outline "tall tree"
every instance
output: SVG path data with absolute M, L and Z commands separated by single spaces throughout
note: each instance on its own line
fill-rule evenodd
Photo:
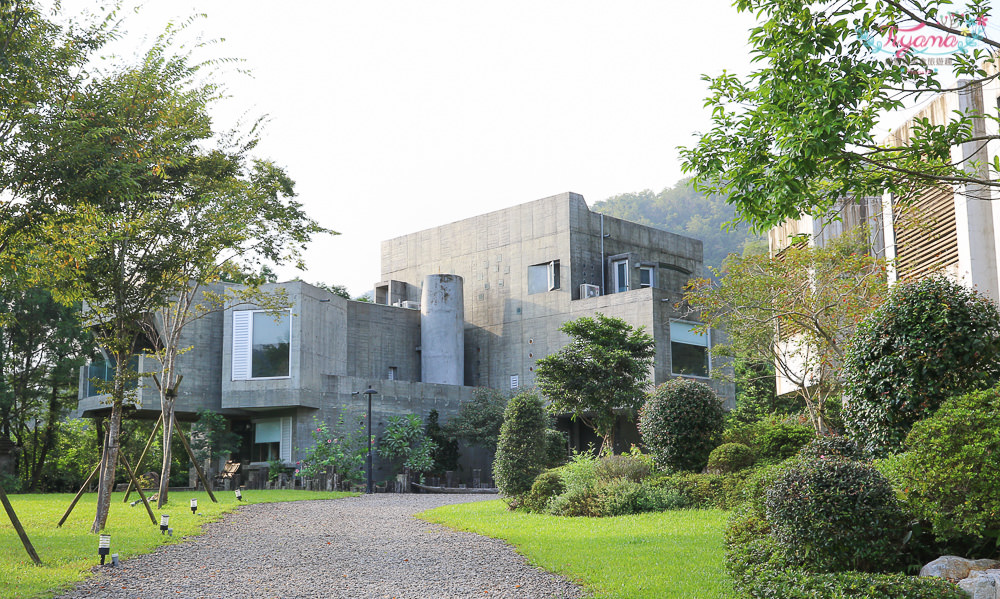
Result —
M 820 434 L 828 429 L 825 412 L 827 399 L 839 393 L 845 343 L 860 321 L 885 300 L 887 292 L 886 266 L 884 260 L 874 258 L 865 252 L 866 230 L 860 229 L 838 238 L 825 247 L 791 246 L 776 257 L 757 255 L 746 257 L 731 256 L 726 262 L 720 279 L 715 282 L 705 279 L 692 281 L 684 298 L 693 310 L 699 311 L 706 326 L 726 330 L 725 342 L 714 345 L 712 352 L 748 362 L 772 363 L 777 374 L 793 385 L 796 393 L 805 403 L 815 430 Z
M 980 151 L 1000 136 L 987 132 L 990 105 L 952 112 L 940 124 L 921 119 L 904 140 L 884 141 L 878 131 L 886 115 L 944 91 L 969 93 L 995 78 L 994 58 L 1000 43 L 984 35 L 990 9 L 988 1 L 972 0 L 962 5 L 946 0 L 886 0 L 853 2 L 794 0 L 737 0 L 736 10 L 756 14 L 761 22 L 748 37 L 759 68 L 744 78 L 728 72 L 708 79 L 713 126 L 693 147 L 682 150 L 685 171 L 693 173 L 698 190 L 722 195 L 736 207 L 738 219 L 763 230 L 805 214 L 823 216 L 844 198 L 880 197 L 886 190 L 906 202 L 934 185 L 956 185 L 961 193 L 988 198 L 992 189 L 1000 188 L 1000 159 L 987 164 Z M 925 43 L 941 43 L 942 49 L 955 48 L 951 65 L 938 67 L 919 45 L 918 34 Z M 965 157 L 951 150 L 969 143 Z M 950 74 L 960 81 L 950 87 L 944 83 Z
M 536 371 L 538 388 L 550 402 L 548 408 L 551 413 L 570 413 L 572 418 L 580 420 L 602 438 L 602 451 L 614 452 L 614 434 L 617 412 L 624 410 L 633 414 L 643 403 L 655 354 L 655 340 L 641 329 L 635 329 L 623 320 L 598 313 L 593 317 L 583 317 L 563 324 L 559 329 L 571 337 L 570 342 L 558 351 L 538 361 Z

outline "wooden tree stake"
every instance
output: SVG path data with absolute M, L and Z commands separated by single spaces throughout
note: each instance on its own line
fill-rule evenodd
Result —
M 0 486 L 0 500 L 9 518 L 18 534 L 23 545 L 36 566 L 41 566 L 42 563 L 13 509 L 2 486 Z

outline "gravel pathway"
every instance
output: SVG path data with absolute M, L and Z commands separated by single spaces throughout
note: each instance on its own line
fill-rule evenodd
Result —
M 479 597 L 528 598 L 579 598 L 583 592 L 568 581 L 530 566 L 503 541 L 455 531 L 415 519 L 411 515 L 440 505 L 490 499 L 496 496 L 465 495 L 377 494 L 353 498 L 250 505 L 205 526 L 206 534 L 123 562 L 116 568 L 102 568 L 99 574 L 80 584 L 63 599 L 97 597 L 110 599 L 203 598 L 376 598 L 419 599 Z

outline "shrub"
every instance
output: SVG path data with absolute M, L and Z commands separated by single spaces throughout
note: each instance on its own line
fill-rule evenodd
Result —
M 992 386 L 1000 376 L 1000 313 L 991 301 L 974 291 L 940 277 L 896 286 L 889 299 L 861 324 L 844 353 L 844 390 L 851 399 L 845 410 L 845 424 L 849 435 L 875 456 L 901 452 L 904 439 L 914 423 L 933 414 L 946 398 Z
M 596 501 L 600 515 L 608 517 L 659 511 L 681 507 L 683 500 L 678 494 L 669 492 L 651 485 L 632 481 L 626 478 L 616 478 L 600 484 L 595 489 Z
M 314 428 L 311 432 L 313 445 L 305 450 L 295 474 L 307 477 L 316 477 L 327 471 L 338 474 L 346 480 L 359 483 L 363 478 L 362 469 L 367 453 L 366 435 L 361 428 L 342 434 L 333 434 L 326 423 L 314 417 L 313 422 Z M 343 418 L 339 418 L 338 425 L 339 430 L 345 429 Z
M 683 379 L 673 379 L 656 388 L 648 397 L 640 412 L 639 428 L 643 441 L 653 454 L 653 458 L 659 466 L 679 470 L 699 471 L 704 467 L 712 450 L 718 443 L 724 426 L 724 412 L 721 402 L 711 388 L 700 382 Z
M 436 449 L 434 442 L 430 440 L 424 430 L 419 416 L 413 414 L 390 416 L 377 447 L 378 456 L 391 460 L 401 460 L 402 467 L 416 473 L 432 471 L 434 465 L 433 453 Z
M 649 475 L 652 469 L 648 461 L 623 454 L 603 457 L 599 460 L 593 472 L 599 481 L 606 482 L 617 479 L 626 479 L 636 483 L 640 482 Z
M 545 434 L 545 466 L 548 468 L 554 468 L 563 465 L 568 461 L 569 455 L 568 439 L 565 432 L 552 429 L 546 429 Z
M 585 487 L 568 488 L 564 493 L 555 497 L 549 502 L 548 511 L 551 515 L 598 517 L 602 511 L 596 488 L 595 486 Z
M 707 467 L 710 472 L 722 474 L 731 473 L 744 469 L 752 465 L 755 459 L 754 453 L 752 449 L 746 445 L 741 443 L 724 443 L 713 450 L 709 456 Z
M 565 485 L 558 471 L 554 470 L 548 470 L 539 474 L 536 478 L 530 490 L 521 504 L 524 509 L 534 512 L 544 512 L 549 502 L 555 497 L 563 493 L 566 489 Z
M 931 523 L 935 537 L 940 540 L 957 540 L 966 535 L 982 539 L 985 532 L 1000 529 L 1000 449 L 1000 387 L 972 393 L 949 400 L 931 417 L 915 424 L 906 440 L 907 452 L 887 461 L 886 467 L 914 515 Z
M 683 501 L 683 507 L 702 509 L 733 509 L 742 501 L 743 493 L 743 487 L 747 478 L 749 471 L 724 475 L 697 473 L 681 473 L 664 475 L 650 480 L 650 484 L 669 492 L 676 493 Z
M 877 574 L 849 571 L 833 573 L 811 573 L 796 569 L 767 567 L 756 570 L 752 577 L 745 577 L 746 584 L 742 589 L 746 596 L 756 599 L 779 597 L 783 599 L 823 599 L 834 598 L 873 599 L 967 599 L 967 595 L 954 584 L 939 578 L 924 578 L 899 574 Z
M 505 411 L 493 467 L 496 483 L 501 492 L 510 497 L 515 498 L 529 491 L 537 475 L 543 470 L 545 461 L 545 433 L 548 419 L 541 401 L 534 392 L 522 392 L 510 399 Z
M 864 456 L 856 442 L 851 439 L 840 436 L 818 437 L 803 447 L 799 452 L 799 456 L 806 458 L 819 459 L 830 459 L 839 458 L 851 460 L 859 460 Z
M 784 555 L 791 561 L 813 571 L 865 570 L 874 571 L 891 567 L 897 558 L 906 522 L 889 481 L 871 466 L 855 461 L 840 459 L 803 459 L 783 469 L 766 492 L 766 517 L 771 527 L 771 534 Z
M 761 463 L 768 464 L 778 463 L 796 455 L 801 448 L 816 438 L 813 428 L 807 425 L 799 425 L 783 422 L 775 424 L 764 429 L 758 441 L 758 459 Z
M 426 437 L 436 446 L 431 453 L 433 464 L 431 472 L 442 474 L 448 471 L 458 470 L 458 462 L 460 455 L 457 440 L 445 432 L 439 422 L 439 412 L 433 408 L 428 414 L 425 430 Z

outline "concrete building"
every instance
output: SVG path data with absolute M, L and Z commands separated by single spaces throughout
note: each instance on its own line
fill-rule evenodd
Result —
M 658 344 L 651 378 L 656 385 L 680 374 L 710 382 L 732 406 L 733 385 L 710 380 L 709 336 L 696 335 L 678 307 L 686 281 L 702 269 L 702 244 L 697 240 L 590 212 L 580 195 L 566 193 L 385 241 L 382 246 L 382 282 L 375 284 L 375 303 L 351 301 L 300 281 L 265 286 L 265 290 L 284 290 L 289 308 L 271 313 L 253 305 L 239 305 L 192 323 L 183 335 L 193 349 L 179 357 L 178 372 L 185 375 L 176 409 L 190 419 L 201 407 L 223 412 L 244 440 L 241 458 L 252 463 L 277 458 L 293 464 L 310 444 L 314 418 L 330 423 L 359 421 L 366 407 L 357 392 L 375 388 L 373 425 L 378 433 L 392 414 L 416 413 L 423 418 L 434 408 L 445 423 L 472 395 L 474 387 L 514 390 L 535 385 L 534 363 L 568 342 L 558 327 L 568 320 L 600 312 L 646 328 Z M 101 377 L 100 366 L 92 365 L 81 372 L 80 413 L 92 417 L 107 409 L 90 384 L 90 377 Z M 137 414 L 155 418 L 160 406 L 155 388 L 137 389 Z M 481 453 L 463 447 L 464 471 L 489 466 Z M 574 443 L 584 446 L 595 437 L 563 419 Z M 634 424 L 622 423 L 622 441 L 635 440 Z M 154 371 L 156 365 L 142 357 L 139 371 Z M 376 480 L 391 475 L 385 465 L 378 465 Z

